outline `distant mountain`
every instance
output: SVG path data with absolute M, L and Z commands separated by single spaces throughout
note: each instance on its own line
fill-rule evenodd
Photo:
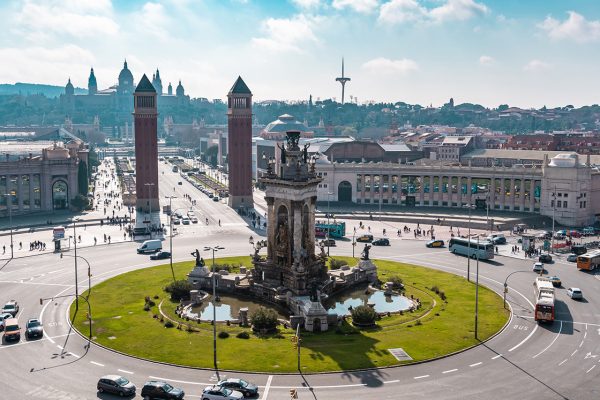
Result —
M 41 94 L 47 97 L 54 98 L 64 93 L 66 87 L 62 86 L 56 86 L 43 84 L 25 83 L 18 82 L 14 84 L 0 84 L 0 95 L 32 95 Z M 81 88 L 75 88 L 75 94 L 86 94 L 88 90 Z

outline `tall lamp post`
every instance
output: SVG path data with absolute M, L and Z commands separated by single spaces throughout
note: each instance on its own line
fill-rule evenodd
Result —
M 169 199 L 169 238 L 170 266 L 172 273 L 174 283 L 176 281 L 173 268 L 173 251 L 172 244 L 173 230 L 172 217 L 173 213 L 172 206 L 172 199 L 174 198 L 178 198 L 175 196 L 167 196 L 165 197 Z
M 151 191 L 150 187 L 156 185 L 153 183 L 145 183 L 144 186 L 148 187 L 148 196 L 149 212 L 149 216 L 150 234 L 150 238 L 152 238 L 152 231 L 153 233 L 152 224 L 152 208 L 150 191 Z
M 10 233 L 10 241 L 11 259 L 14 258 L 13 234 L 12 213 L 12 194 L 4 194 L 4 195 L 7 199 L 7 205 L 9 217 Z
M 79 256 L 64 254 L 62 251 L 60 254 L 60 258 L 67 257 L 72 257 L 76 259 L 79 258 L 83 260 L 87 264 L 88 268 L 88 298 L 91 293 L 91 267 L 89 261 L 84 257 L 79 255 Z M 78 297 L 80 296 L 75 296 Z
M 555 226 L 555 221 L 556 201 L 556 185 L 555 185 L 553 194 L 552 195 L 553 200 L 552 201 L 553 212 L 552 217 L 552 223 L 551 242 L 551 252 L 554 253 L 554 246 Z
M 217 376 L 217 379 L 219 379 L 219 373 L 217 363 L 217 345 L 216 322 L 216 303 L 217 299 L 216 294 L 216 282 L 215 259 L 215 252 L 225 249 L 221 246 L 205 246 L 203 251 L 212 251 L 212 260 L 213 258 L 212 267 L 212 275 L 213 297 L 213 354 L 213 359 L 215 372 Z
M 479 234 L 477 237 L 477 249 L 476 270 L 476 283 L 475 310 L 475 326 L 474 330 L 475 338 L 476 340 L 478 337 L 478 295 L 479 283 L 478 285 L 479 279 Z
M 471 246 L 470 247 L 471 241 L 471 210 L 472 206 L 470 201 L 469 200 L 468 208 L 469 212 L 468 223 L 469 224 L 468 229 L 468 247 L 467 268 L 467 279 L 470 283 L 470 264 L 471 254 L 470 250 Z
M 78 281 L 78 273 L 77 258 L 78 260 L 77 251 L 77 243 L 76 226 L 76 222 L 78 221 L 77 217 L 72 219 L 73 225 L 73 230 L 74 252 L 74 256 L 75 278 L 75 284 L 76 306 L 76 311 L 78 311 L 79 302 Z
M 327 254 L 328 258 L 330 254 L 330 229 L 329 225 L 330 211 L 330 198 L 333 193 L 328 191 L 328 202 L 327 221 Z
M 352 256 L 354 259 L 355 255 L 355 249 L 356 245 L 355 236 L 356 232 L 353 233 L 352 242 Z

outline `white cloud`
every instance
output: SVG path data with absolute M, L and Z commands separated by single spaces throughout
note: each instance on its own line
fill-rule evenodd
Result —
M 483 15 L 488 13 L 489 9 L 485 5 L 474 0 L 446 0 L 444 4 L 433 8 L 427 8 L 416 0 L 391 0 L 380 7 L 379 21 L 388 24 L 396 24 L 408 22 L 430 22 L 441 23 L 449 21 L 461 21 L 470 19 L 474 17 Z
M 569 17 L 564 21 L 560 21 L 549 16 L 541 23 L 536 26 L 546 32 L 551 39 L 566 39 L 573 40 L 577 42 L 586 42 L 598 40 L 600 39 L 600 20 L 596 20 L 592 21 L 588 20 L 583 16 L 573 11 L 568 11 Z
M 479 57 L 479 64 L 483 66 L 488 66 L 492 65 L 495 61 L 491 56 L 483 55 Z
M 168 28 L 169 18 L 163 5 L 159 3 L 148 2 L 143 5 L 141 9 L 134 17 L 136 21 L 135 27 L 138 32 L 141 32 L 147 35 L 151 35 L 161 40 L 165 40 L 169 38 Z
M 302 14 L 289 18 L 270 18 L 262 22 L 262 29 L 265 33 L 265 37 L 252 38 L 252 44 L 257 47 L 273 51 L 285 52 L 289 51 L 296 52 L 303 52 L 303 46 L 309 43 L 316 43 L 318 40 L 313 31 L 316 20 L 315 18 L 309 18 Z
M 103 35 L 114 36 L 119 32 L 119 27 L 113 17 L 112 5 L 110 0 L 68 0 L 64 1 L 54 0 L 43 1 L 37 0 L 27 0 L 17 12 L 14 19 L 15 30 L 30 40 L 35 41 L 46 39 L 56 35 L 69 35 L 77 38 L 96 37 Z
M 345 8 L 349 8 L 356 12 L 363 13 L 369 13 L 375 10 L 379 4 L 378 5 L 378 0 L 333 0 L 332 6 L 336 9 L 341 10 Z
M 551 65 L 550 64 L 540 60 L 535 59 L 530 61 L 522 68 L 526 71 L 528 71 L 535 72 L 550 69 Z
M 380 57 L 366 62 L 362 66 L 362 68 L 373 73 L 396 74 L 405 75 L 411 72 L 417 71 L 419 68 L 418 64 L 413 60 L 409 59 L 403 59 L 393 60 L 386 58 Z
M 321 0 L 292 0 L 293 3 L 298 7 L 304 9 L 309 9 L 316 8 L 321 5 L 320 4 Z

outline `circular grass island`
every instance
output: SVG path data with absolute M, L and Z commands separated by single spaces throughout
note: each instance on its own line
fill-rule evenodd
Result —
M 405 285 L 406 296 L 420 299 L 421 307 L 411 312 L 395 313 L 378 319 L 375 327 L 360 329 L 354 326 L 349 316 L 337 327 L 321 333 L 302 332 L 301 363 L 302 370 L 307 373 L 371 368 L 405 364 L 437 358 L 475 345 L 499 332 L 507 322 L 510 313 L 503 307 L 502 298 L 490 289 L 480 286 L 478 341 L 474 336 L 475 285 L 460 276 L 420 266 L 384 260 L 373 260 L 378 268 L 379 279 L 384 282 L 393 277 L 400 277 Z M 176 313 L 178 302 L 172 301 L 164 289 L 173 280 L 169 264 L 129 272 L 107 280 L 93 287 L 89 299 L 92 311 L 92 341 L 120 352 L 145 359 L 191 367 L 213 368 L 212 342 L 213 328 L 211 323 L 190 321 L 178 317 Z M 218 341 L 218 364 L 220 369 L 272 373 L 297 371 L 297 353 L 291 341 L 296 331 L 279 325 L 276 333 L 260 335 L 247 328 L 225 323 L 217 323 Z M 71 314 L 75 328 L 86 337 L 89 330 L 89 322 L 84 311 L 76 314 L 72 303 Z M 228 257 L 215 260 L 218 265 L 228 264 L 233 273 L 240 265 L 251 266 L 250 257 Z M 184 279 L 195 264 L 191 261 L 173 264 L 176 279 Z M 398 361 L 388 350 L 402 348 L 412 360 Z M 359 260 L 348 257 L 333 257 L 354 266 Z

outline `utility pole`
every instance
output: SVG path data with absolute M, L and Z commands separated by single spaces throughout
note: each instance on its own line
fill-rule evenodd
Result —
M 479 251 L 477 251 L 476 270 L 476 283 L 475 310 L 475 327 L 474 331 L 476 340 L 478 337 L 478 295 L 479 283 L 478 285 L 479 279 Z M 479 250 L 479 236 L 477 236 L 477 250 Z
M 335 79 L 338 83 L 339 81 L 342 87 L 342 98 L 341 103 L 343 106 L 344 102 L 345 85 L 349 80 L 350 82 L 351 78 L 345 76 L 344 73 L 344 60 L 342 57 L 342 76 Z
M 10 231 L 10 241 L 11 259 L 14 258 L 14 254 L 13 235 L 12 212 L 12 195 L 10 194 L 4 194 L 4 195 L 7 199 L 7 205 L 9 217 Z
M 173 231 L 172 217 L 173 213 L 172 204 L 172 199 L 177 197 L 173 196 L 166 196 L 169 200 L 169 225 L 170 233 L 169 237 L 170 247 L 170 266 L 172 273 L 173 280 L 175 283 L 176 279 L 174 274 L 173 263 L 173 247 L 172 243 Z
M 471 254 L 470 250 L 471 246 L 470 247 L 471 241 L 471 201 L 469 201 L 468 207 L 469 211 L 469 215 L 468 222 L 469 223 L 468 230 L 468 243 L 467 272 L 467 279 L 470 283 L 470 264 Z M 468 189 L 471 190 L 471 188 Z
M 553 199 L 552 201 L 553 213 L 552 222 L 551 243 L 551 252 L 554 253 L 554 245 L 555 225 L 555 221 L 556 201 L 556 184 L 554 187 L 554 191 L 552 194 Z
M 213 307 L 213 359 L 215 372 L 218 380 L 219 378 L 220 380 L 217 362 L 217 345 L 216 322 L 216 301 L 217 303 L 216 286 L 217 281 L 216 279 L 215 252 L 219 250 L 223 250 L 225 247 L 217 246 L 207 246 L 203 249 L 206 251 L 212 251 L 212 275 L 213 297 L 212 301 Z
M 77 246 L 76 225 L 77 219 L 73 219 L 73 226 L 74 254 L 75 276 L 75 283 L 76 305 L 76 311 L 78 311 L 79 301 L 78 283 L 78 279 L 77 250 Z

